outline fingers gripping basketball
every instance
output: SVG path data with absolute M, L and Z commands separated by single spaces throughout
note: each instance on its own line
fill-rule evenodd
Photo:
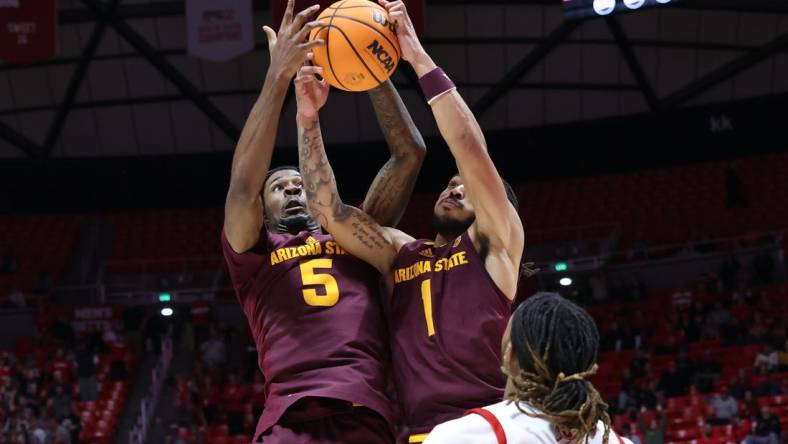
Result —
M 395 70 L 401 56 L 396 34 L 385 9 L 379 5 L 367 0 L 342 0 L 333 4 L 321 13 L 318 19 L 322 25 L 310 32 L 310 40 L 319 39 L 325 41 L 325 45 L 313 48 L 313 63 L 324 68 L 322 75 L 328 83 L 337 88 L 349 91 L 364 91 L 373 88 L 389 78 Z

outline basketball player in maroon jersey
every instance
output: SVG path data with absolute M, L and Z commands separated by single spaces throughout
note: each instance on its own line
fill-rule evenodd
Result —
M 306 42 L 307 33 L 318 24 L 307 20 L 318 10 L 314 6 L 294 16 L 290 0 L 278 35 L 266 26 L 271 62 L 262 91 L 247 120 L 235 152 L 226 204 L 222 243 L 231 281 L 253 332 L 259 356 L 259 366 L 265 378 L 265 405 L 253 439 L 266 444 L 334 443 L 387 444 L 394 442 L 392 406 L 385 393 L 388 345 L 379 295 L 379 275 L 372 267 L 350 255 L 328 235 L 322 232 L 307 208 L 297 167 L 269 168 L 280 113 L 290 80 L 309 57 L 309 48 L 322 42 Z M 387 82 L 369 93 L 393 156 L 378 174 L 363 205 L 380 223 L 396 223 L 404 209 L 425 153 L 420 136 L 392 85 Z
M 390 296 L 389 307 L 394 376 L 410 442 L 422 442 L 433 426 L 462 415 L 465 410 L 499 401 L 503 393 L 505 379 L 500 369 L 500 345 L 518 283 L 520 262 L 524 246 L 524 229 L 517 212 L 515 196 L 499 175 L 488 153 L 482 132 L 474 116 L 447 76 L 438 68 L 419 43 L 402 1 L 393 2 L 381 1 L 395 24 L 403 58 L 411 64 L 417 73 L 440 130 L 454 157 L 459 171 L 441 194 L 434 208 L 434 219 L 438 234 L 434 241 L 418 240 L 398 230 L 382 226 L 366 212 L 343 203 L 338 194 L 334 176 L 325 154 L 316 110 L 298 103 L 299 153 L 301 170 L 310 209 L 318 221 L 350 253 L 368 262 L 384 275 Z M 296 77 L 297 87 L 318 92 L 328 87 L 305 66 Z

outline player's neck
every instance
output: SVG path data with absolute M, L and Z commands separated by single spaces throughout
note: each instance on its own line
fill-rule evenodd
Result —
M 435 238 L 434 244 L 439 247 L 443 246 L 447 244 L 462 235 L 461 231 L 460 233 L 438 233 Z

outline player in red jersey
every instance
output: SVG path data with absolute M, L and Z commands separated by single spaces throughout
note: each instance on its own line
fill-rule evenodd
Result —
M 300 166 L 310 209 L 322 226 L 352 254 L 367 261 L 384 275 L 391 296 L 389 302 L 390 328 L 393 339 L 392 362 L 397 390 L 411 442 L 422 442 L 432 427 L 447 420 L 459 417 L 469 408 L 479 407 L 501 400 L 506 379 L 500 370 L 500 345 L 518 283 L 520 262 L 524 246 L 524 229 L 517 212 L 514 194 L 501 178 L 488 154 L 484 138 L 477 121 L 451 82 L 426 53 L 419 42 L 402 1 L 393 2 L 381 1 L 395 24 L 403 58 L 410 62 L 418 75 L 442 135 L 454 156 L 459 171 L 441 194 L 434 208 L 434 221 L 438 233 L 434 241 L 418 240 L 396 229 L 384 227 L 362 210 L 344 204 L 338 194 L 335 179 L 324 150 L 316 111 L 299 103 L 298 116 Z M 318 93 L 328 86 L 312 75 L 312 68 L 304 67 L 296 79 L 297 87 Z
M 389 360 L 387 339 L 379 296 L 379 276 L 373 268 L 349 254 L 329 235 L 323 233 L 307 209 L 299 171 L 293 167 L 269 169 L 279 116 L 290 81 L 309 56 L 309 48 L 322 42 L 306 42 L 307 33 L 318 24 L 307 20 L 318 10 L 314 6 L 294 16 L 290 0 L 278 35 L 266 26 L 271 62 L 262 91 L 246 123 L 234 154 L 230 187 L 226 202 L 222 244 L 232 283 L 253 333 L 259 356 L 259 365 L 265 379 L 265 405 L 253 439 L 266 444 L 333 443 L 392 443 L 394 439 L 391 403 L 386 395 L 386 364 Z M 392 85 L 387 82 L 369 93 L 392 154 L 370 189 L 363 205 L 382 223 L 396 223 L 403 212 L 424 155 L 423 142 Z

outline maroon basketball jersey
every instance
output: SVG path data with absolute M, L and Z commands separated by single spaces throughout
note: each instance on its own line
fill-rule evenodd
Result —
M 435 247 L 431 241 L 417 240 L 403 246 L 398 254 L 393 273 L 394 288 L 391 299 L 390 322 L 393 341 L 392 362 L 397 391 L 405 419 L 411 434 L 426 433 L 439 423 L 463 416 L 466 410 L 499 402 L 503 394 L 505 378 L 501 371 L 501 339 L 511 312 L 510 302 L 489 276 L 467 233 L 443 247 Z
M 384 394 L 386 384 L 387 338 L 379 296 L 379 276 L 373 268 L 345 252 L 328 234 L 303 232 L 297 235 L 271 233 L 265 230 L 258 245 L 241 255 L 234 252 L 223 233 L 222 244 L 232 283 L 254 336 L 257 349 L 259 366 L 265 378 L 265 406 L 257 427 L 255 437 L 276 423 L 287 408 L 299 399 L 308 396 L 340 399 L 363 405 L 376 411 L 392 424 L 391 403 Z

